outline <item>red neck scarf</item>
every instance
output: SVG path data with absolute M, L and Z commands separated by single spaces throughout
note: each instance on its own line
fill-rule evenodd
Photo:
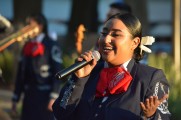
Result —
M 35 57 L 39 55 L 43 55 L 44 53 L 45 46 L 41 43 L 39 42 L 29 42 L 29 43 L 25 45 L 23 52 L 25 56 Z
M 128 88 L 130 83 L 131 83 L 132 79 L 132 77 L 129 72 L 127 72 L 124 68 L 118 67 L 114 67 L 116 68 L 106 68 L 102 69 L 101 74 L 100 72 L 100 77 L 97 85 L 96 92 L 96 97 L 100 97 L 107 96 L 111 94 L 117 94 L 127 91 Z

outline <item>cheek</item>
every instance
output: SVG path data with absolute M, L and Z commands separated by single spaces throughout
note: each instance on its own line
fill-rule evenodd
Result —
M 98 47 L 101 48 L 101 47 L 104 43 L 104 39 L 103 38 L 99 38 L 97 42 L 98 43 Z
M 100 37 L 97 42 L 96 46 L 99 52 L 100 52 Z
M 132 49 L 133 49 L 130 42 L 120 42 L 116 44 L 117 46 L 116 47 L 119 53 L 122 54 L 128 54 L 131 50 Z

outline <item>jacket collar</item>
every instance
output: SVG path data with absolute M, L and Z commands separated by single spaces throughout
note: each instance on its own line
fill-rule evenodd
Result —
M 135 63 L 135 60 L 133 59 L 131 59 L 127 66 L 128 71 L 131 73 L 132 71 L 132 69 Z M 132 77 L 133 77 L 133 76 L 132 75 Z

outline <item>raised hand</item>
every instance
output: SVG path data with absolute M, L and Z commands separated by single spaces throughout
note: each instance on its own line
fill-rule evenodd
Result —
M 79 78 L 88 76 L 92 70 L 95 66 L 97 62 L 94 58 L 93 61 L 89 64 L 80 69 L 75 72 L 76 76 L 79 77 Z M 86 52 L 82 54 L 81 54 L 79 58 L 77 58 L 77 61 L 82 61 L 83 59 L 87 61 L 91 61 L 92 59 L 92 53 L 93 52 L 90 51 Z
M 156 111 L 158 106 L 165 100 L 168 98 L 168 94 L 166 94 L 159 100 L 157 96 L 150 96 L 150 97 L 146 99 L 144 103 L 142 102 L 140 102 L 140 105 L 143 111 L 145 117 L 149 118 L 150 117 L 154 115 Z

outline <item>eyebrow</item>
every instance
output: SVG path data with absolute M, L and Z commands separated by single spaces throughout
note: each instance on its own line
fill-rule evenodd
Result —
M 122 32 L 122 30 L 118 29 L 111 29 L 111 31 L 118 32 Z M 108 32 L 108 28 L 104 27 L 106 28 L 101 29 L 103 30 L 107 30 Z

